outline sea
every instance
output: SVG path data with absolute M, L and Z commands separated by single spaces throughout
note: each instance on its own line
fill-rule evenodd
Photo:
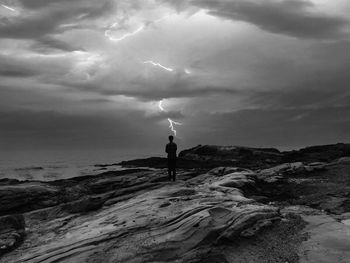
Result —
M 109 150 L 60 150 L 16 151 L 0 151 L 0 179 L 9 178 L 23 181 L 28 180 L 51 181 L 70 178 L 79 176 L 96 175 L 108 171 L 118 171 L 127 169 L 117 164 L 121 161 L 148 157 L 153 156 L 160 156 L 156 152 L 154 155 L 145 153 L 125 152 L 117 150 Z

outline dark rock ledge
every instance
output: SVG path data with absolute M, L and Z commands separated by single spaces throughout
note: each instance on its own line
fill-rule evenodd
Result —
M 29 262 L 33 263 L 66 262 L 219 262 L 282 262 L 347 262 L 350 251 L 349 223 L 350 219 L 350 159 L 347 155 L 347 145 L 337 145 L 305 150 L 299 157 L 294 153 L 279 153 L 272 149 L 253 150 L 258 163 L 251 165 L 241 157 L 235 156 L 245 167 L 223 165 L 212 169 L 209 165 L 198 168 L 187 167 L 179 170 L 177 183 L 168 182 L 165 169 L 133 169 L 117 172 L 106 172 L 96 176 L 89 176 L 51 182 L 0 180 L 0 262 Z M 233 160 L 232 154 L 250 156 L 245 150 L 237 154 L 234 147 L 224 147 L 204 150 L 199 147 L 180 155 L 188 162 L 194 157 L 194 165 L 201 158 L 207 163 Z M 288 155 L 292 161 L 284 163 Z M 332 157 L 326 158 L 327 153 Z

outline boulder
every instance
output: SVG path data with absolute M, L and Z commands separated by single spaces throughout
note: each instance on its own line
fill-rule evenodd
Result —
M 270 168 L 259 171 L 258 174 L 259 179 L 264 179 L 275 176 L 287 175 L 288 174 L 293 174 L 293 173 L 305 171 L 305 167 L 302 162 L 297 162 L 293 163 L 287 163 L 283 164 Z
M 55 188 L 43 183 L 38 182 L 20 183 L 18 182 L 17 184 L 3 185 L 0 186 L 0 214 L 6 214 L 16 212 L 23 212 L 41 208 L 42 207 L 58 204 L 59 202 L 57 198 L 57 195 L 59 191 Z
M 25 221 L 23 215 L 9 215 L 0 217 L 0 256 L 1 256 L 7 252 L 12 250 L 19 246 L 22 241 L 24 240 L 25 234 Z

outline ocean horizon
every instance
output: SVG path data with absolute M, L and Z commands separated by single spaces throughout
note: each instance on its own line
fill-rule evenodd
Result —
M 160 153 L 136 153 L 131 151 L 129 152 L 111 149 L 107 149 L 103 150 L 73 150 L 69 151 L 65 150 L 44 150 L 22 151 L 4 151 L 0 152 L 0 179 L 34 180 L 45 181 L 50 181 L 88 175 L 95 175 L 108 170 L 120 170 L 123 168 L 116 164 L 122 161 L 153 156 L 160 156 Z M 105 167 L 97 166 L 101 164 L 107 164 L 112 166 Z

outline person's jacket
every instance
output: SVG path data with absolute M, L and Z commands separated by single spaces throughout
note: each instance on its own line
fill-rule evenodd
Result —
M 168 155 L 168 159 L 176 159 L 176 157 L 177 145 L 173 142 L 171 142 L 167 144 L 166 147 L 165 151 Z

